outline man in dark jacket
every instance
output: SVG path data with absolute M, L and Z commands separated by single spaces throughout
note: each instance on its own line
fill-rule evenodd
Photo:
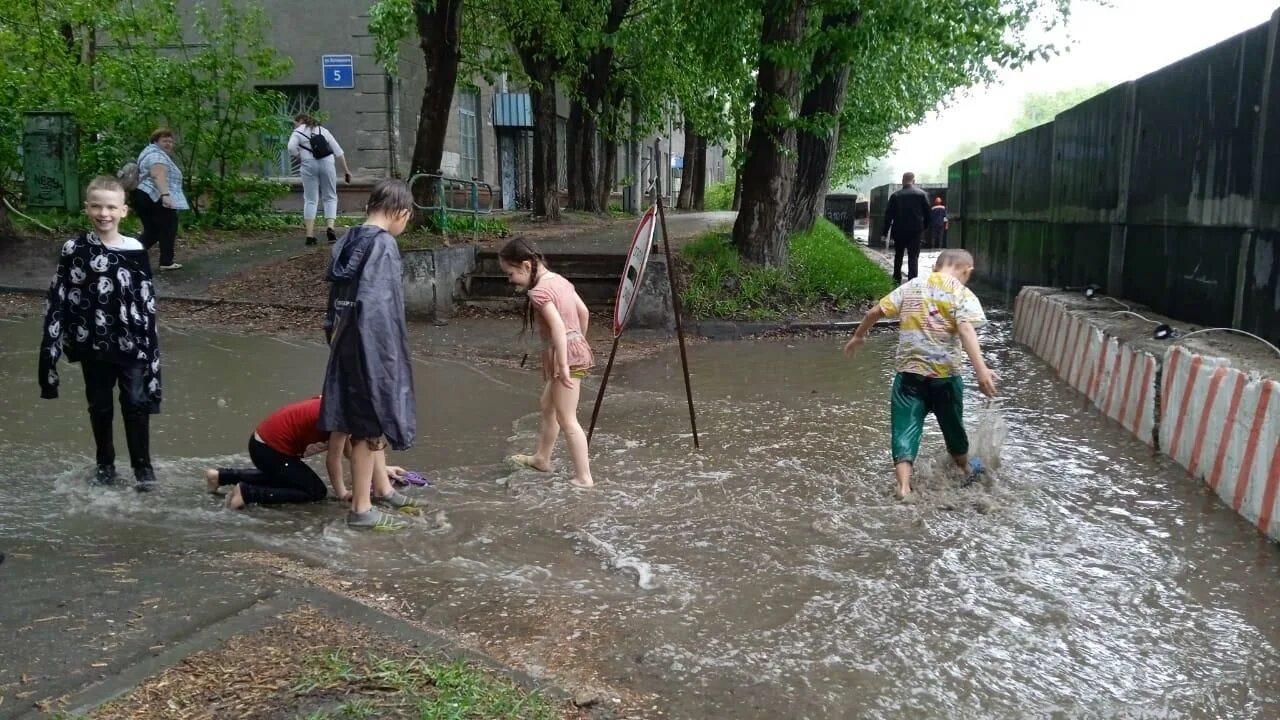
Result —
M 929 200 L 926 193 L 915 185 L 915 174 L 907 171 L 902 178 L 903 187 L 891 195 L 886 208 L 883 227 L 887 228 L 895 246 L 894 277 L 895 287 L 902 283 L 901 268 L 904 252 L 908 259 L 908 281 L 918 276 L 918 260 L 922 236 L 928 226 L 930 215 Z

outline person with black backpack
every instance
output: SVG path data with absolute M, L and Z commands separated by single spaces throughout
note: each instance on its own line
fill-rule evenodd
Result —
M 300 113 L 295 116 L 296 125 L 287 144 L 289 153 L 300 160 L 300 172 L 303 188 L 304 206 L 303 210 L 307 245 L 316 244 L 315 221 L 318 204 L 322 201 L 327 228 L 327 238 L 330 244 L 337 242 L 335 223 L 337 214 L 336 161 L 341 161 L 345 182 L 351 183 L 351 173 L 343 150 L 331 133 L 308 114 Z

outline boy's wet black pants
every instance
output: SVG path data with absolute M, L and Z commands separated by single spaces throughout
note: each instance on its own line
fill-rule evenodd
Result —
M 124 364 L 84 358 L 80 363 L 84 377 L 86 397 L 96 448 L 96 461 L 98 465 L 113 465 L 116 457 L 113 439 L 113 389 L 119 385 L 119 399 L 131 465 L 135 470 L 152 469 L 149 448 L 149 424 L 151 401 L 146 385 L 144 363 Z

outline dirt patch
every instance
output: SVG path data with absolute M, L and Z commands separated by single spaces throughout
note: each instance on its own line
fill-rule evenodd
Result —
M 330 262 L 329 246 L 314 246 L 281 259 L 241 270 L 224 279 L 210 283 L 208 294 L 215 298 L 255 301 L 266 303 L 304 305 L 323 308 L 327 301 L 328 285 L 325 278 Z
M 458 646 L 486 655 L 514 668 L 540 668 L 539 677 L 569 691 L 579 706 L 595 706 L 590 717 L 663 717 L 655 697 L 615 686 L 615 678 L 604 677 L 593 660 L 612 651 L 611 628 L 572 611 L 581 609 L 578 600 L 543 598 L 531 605 L 526 597 L 474 596 L 474 587 L 455 586 L 443 581 L 437 588 L 438 597 L 421 598 L 419 606 L 400 596 L 398 587 L 377 582 L 358 584 L 339 577 L 328 570 L 268 552 L 253 551 L 234 555 L 232 561 L 271 569 L 274 574 L 320 586 L 445 637 Z M 423 623 L 422 614 L 447 603 L 467 605 L 460 615 Z
M 176 665 L 147 680 L 125 696 L 94 710 L 88 717 L 95 720 L 224 718 L 365 717 L 393 718 L 430 717 L 428 709 L 461 711 L 463 716 L 510 718 L 580 718 L 581 712 L 527 692 L 507 680 L 475 665 L 448 662 L 439 657 L 425 656 L 405 644 L 343 620 L 308 605 L 301 605 L 261 630 L 231 637 L 221 647 L 189 656 Z

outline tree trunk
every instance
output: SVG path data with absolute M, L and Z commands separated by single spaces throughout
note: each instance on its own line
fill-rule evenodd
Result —
M 599 165 L 599 135 L 596 114 L 590 111 L 584 119 L 583 130 L 580 146 L 580 160 L 584 194 L 582 208 L 585 212 L 600 213 L 604 211 L 599 202 L 598 183 L 601 176 Z
M 696 171 L 693 160 L 697 145 L 696 125 L 687 115 L 684 122 L 684 139 L 683 162 L 681 173 L 681 184 L 676 204 L 677 209 L 691 210 L 693 188 L 692 173 Z
M 815 53 L 809 77 L 818 82 L 806 92 L 801 104 L 800 118 L 816 125 L 801 123 L 802 127 L 797 134 L 796 174 L 788 210 L 788 226 L 794 233 L 810 229 L 825 212 L 825 201 L 839 137 L 839 122 L 846 98 L 849 73 L 849 64 L 834 56 L 828 48 Z M 858 20 L 858 13 L 825 16 L 822 25 L 823 33 L 853 26 Z
M 584 176 L 582 162 L 583 151 L 582 144 L 586 135 L 584 128 L 584 118 L 585 112 L 582 101 L 578 99 L 571 99 L 570 104 L 569 117 L 566 125 L 567 179 L 568 207 L 575 210 L 586 210 L 586 197 L 588 185 Z
M 755 99 L 752 109 L 752 127 L 746 150 L 747 156 L 741 174 L 752 182 L 743 186 L 740 210 L 733 229 L 733 242 L 741 255 L 749 261 L 773 267 L 785 267 L 788 261 L 788 231 L 785 207 L 790 198 L 795 175 L 796 132 L 789 118 L 796 108 L 800 88 L 801 70 L 779 62 L 775 55 L 776 48 L 794 48 L 803 39 L 807 18 L 807 3 L 803 0 L 773 0 L 765 4 Z
M 582 73 L 577 80 L 577 95 L 581 100 L 581 127 L 575 153 L 569 157 L 571 175 L 576 167 L 581 182 L 579 195 L 571 186 L 570 208 L 596 213 L 607 211 L 607 194 L 601 202 L 600 184 L 606 181 L 599 148 L 599 129 L 602 119 L 611 109 L 604 106 L 610 91 L 615 51 L 612 43 L 602 41 L 591 53 L 587 59 Z M 633 0 L 610 0 L 608 12 L 600 28 L 601 38 L 606 39 L 618 32 L 633 4 Z
M 554 77 L 549 67 L 542 63 L 541 70 L 537 65 L 528 73 L 536 86 L 529 91 L 534 117 L 533 150 L 533 215 L 555 221 L 560 218 L 557 157 L 557 121 L 555 87 Z
M 695 155 L 697 172 L 693 180 L 693 189 L 692 208 L 697 211 L 703 211 L 705 207 L 705 197 L 707 173 L 707 138 L 699 135 Z
M 420 46 L 424 56 L 426 71 L 424 90 L 415 141 L 410 174 L 440 172 L 445 140 L 456 83 L 461 52 L 461 25 L 463 0 L 436 0 L 432 3 L 414 2 Z M 415 189 L 420 199 L 424 199 L 435 190 L 430 183 L 419 183 Z
M 6 197 L 4 190 L 0 187 L 0 241 L 15 240 L 17 236 L 16 228 L 13 226 L 11 218 L 9 216 L 8 208 L 5 203 Z
M 597 178 L 596 192 L 599 206 L 603 212 L 609 212 L 611 196 L 616 184 L 618 157 L 618 127 L 620 120 L 620 108 L 624 99 L 624 91 L 619 86 L 610 93 L 609 105 L 605 108 L 604 121 L 604 131 L 601 138 L 603 149 L 603 158 L 601 162 L 601 171 Z

